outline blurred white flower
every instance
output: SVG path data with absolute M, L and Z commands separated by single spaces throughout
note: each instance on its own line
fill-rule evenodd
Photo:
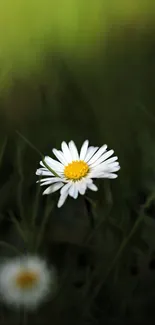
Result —
M 78 196 L 78 194 L 84 195 L 87 189 L 89 189 L 93 191 L 97 191 L 97 186 L 93 183 L 92 178 L 108 178 L 113 179 L 117 177 L 117 174 L 115 174 L 120 168 L 118 161 L 118 157 L 115 156 L 111 158 L 108 158 L 113 155 L 114 151 L 112 150 L 107 151 L 107 145 L 103 145 L 101 148 L 92 146 L 88 147 L 89 143 L 87 139 L 83 144 L 79 154 L 75 143 L 71 140 L 67 146 L 67 142 L 62 142 L 61 147 L 62 151 L 54 149 L 53 148 L 53 152 L 59 161 L 55 160 L 48 156 L 46 156 L 44 160 L 47 165 L 59 175 L 57 178 L 45 165 L 43 161 L 40 161 L 41 168 L 37 169 L 36 174 L 41 177 L 44 176 L 45 178 L 40 179 L 41 186 L 44 185 L 50 185 L 42 194 L 49 194 L 54 192 L 60 189 L 60 198 L 58 202 L 58 207 L 61 207 L 64 203 L 68 195 L 76 199 Z
M 27 309 L 33 309 L 37 307 L 48 295 L 54 293 L 56 286 L 56 273 L 53 267 L 50 271 L 46 264 L 43 260 L 36 256 L 25 256 L 20 258 L 20 257 L 9 260 L 2 264 L 0 268 L 0 294 L 1 298 L 4 302 L 9 304 L 15 307 L 23 307 Z

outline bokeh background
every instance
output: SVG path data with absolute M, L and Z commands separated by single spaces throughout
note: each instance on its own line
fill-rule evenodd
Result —
M 0 240 L 25 249 L 25 245 L 10 218 L 10 214 L 15 216 L 22 226 L 21 215 L 24 214 L 27 222 L 28 247 L 32 244 L 34 232 L 31 226 L 31 219 L 35 209 L 37 216 L 36 233 L 38 233 L 45 214 L 49 214 L 48 225 L 45 229 L 45 236 L 39 252 L 57 267 L 61 289 L 56 297 L 40 308 L 36 313 L 28 315 L 28 323 L 45 324 L 100 324 L 104 322 L 111 324 L 140 322 L 145 321 L 154 321 L 155 285 L 155 207 L 152 199 L 146 207 L 142 222 L 123 250 L 110 271 L 111 266 L 124 239 L 128 238 L 141 212 L 141 208 L 155 191 L 155 12 L 155 4 L 153 0 L 115 0 L 111 1 L 103 0 L 90 1 L 74 0 L 59 0 L 55 3 L 49 0 L 40 1 L 32 0 L 1 0 L 0 5 L 0 141 L 1 148 L 0 193 Z M 74 140 L 79 149 L 85 139 L 89 139 L 91 144 L 99 146 L 105 143 L 118 155 L 121 168 L 118 179 L 113 181 L 99 181 L 99 191 L 95 193 L 88 193 L 89 201 L 80 198 L 76 201 L 69 199 L 61 209 L 57 209 L 56 204 L 58 197 L 57 193 L 47 198 L 43 197 L 37 188 L 35 172 L 39 164 L 40 156 L 17 135 L 16 130 L 23 134 L 35 146 L 46 155 L 51 155 L 53 147 L 59 148 L 62 141 Z M 21 314 L 1 304 L 0 318 L 2 324 L 22 323 Z M 14 254 L 10 249 L 1 245 L 0 253 L 2 258 Z

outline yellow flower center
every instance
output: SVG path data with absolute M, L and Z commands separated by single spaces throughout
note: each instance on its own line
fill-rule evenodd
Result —
M 16 283 L 19 288 L 20 286 L 20 289 L 27 289 L 33 287 L 37 282 L 39 277 L 38 273 L 27 270 L 21 272 L 17 275 L 16 279 Z
M 64 170 L 65 177 L 68 179 L 70 179 L 74 181 L 80 180 L 82 178 L 86 176 L 89 170 L 89 166 L 84 161 L 80 160 L 81 161 L 73 161 L 66 166 Z

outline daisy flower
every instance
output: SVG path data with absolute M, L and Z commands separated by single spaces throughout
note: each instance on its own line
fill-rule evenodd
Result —
M 47 155 L 44 159 L 44 161 L 40 161 L 41 168 L 37 169 L 36 174 L 41 178 L 38 182 L 42 185 L 49 185 L 43 193 L 44 194 L 49 194 L 54 192 L 60 189 L 60 197 L 58 203 L 58 207 L 62 206 L 69 195 L 75 199 L 78 197 L 78 194 L 84 195 L 87 189 L 94 191 L 98 190 L 97 186 L 93 182 L 92 178 L 108 178 L 113 179 L 117 177 L 117 174 L 115 174 L 120 168 L 118 161 L 118 156 L 111 157 L 115 151 L 111 150 L 107 151 L 107 144 L 100 147 L 88 146 L 90 141 L 86 140 L 83 144 L 79 154 L 75 143 L 71 140 L 67 146 L 67 142 L 62 142 L 61 147 L 62 150 L 53 149 L 53 153 L 58 160 L 53 159 Z M 53 169 L 57 176 L 55 176 L 52 172 Z
M 54 268 L 51 270 L 48 269 L 46 264 L 43 260 L 36 256 L 25 256 L 12 259 L 2 264 L 0 268 L 0 294 L 1 298 L 4 302 L 17 307 L 23 307 L 27 309 L 34 309 L 46 298 L 49 293 L 54 292 L 55 288 L 56 280 L 56 274 Z

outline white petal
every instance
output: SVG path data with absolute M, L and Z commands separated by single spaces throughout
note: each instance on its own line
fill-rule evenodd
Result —
M 63 194 L 67 191 L 68 192 L 70 187 L 72 184 L 71 180 L 70 182 L 69 182 L 65 185 L 64 186 L 61 190 L 60 193 Z
M 78 189 L 76 181 L 74 185 L 75 186 L 74 191 L 74 199 L 77 199 L 78 195 Z
M 61 182 L 63 181 L 59 178 L 55 178 L 57 177 L 53 178 L 52 178 L 43 182 L 40 182 L 40 186 L 43 186 L 55 183 Z
M 114 179 L 118 177 L 118 175 L 113 173 L 102 173 L 104 174 L 99 174 L 101 175 L 94 177 L 97 178 L 105 178 Z
M 37 183 L 42 183 L 43 182 L 52 180 L 52 184 L 56 178 L 56 182 L 58 179 L 61 183 L 62 179 L 63 178 L 55 177 L 56 176 L 52 177 L 52 176 L 47 178 L 43 178 L 37 181 Z
M 91 171 L 89 175 L 91 178 L 102 178 L 105 174 L 110 173 L 108 171 L 104 170 L 100 169 L 102 170 L 98 169 L 100 170 L 95 170 L 95 169 Z
M 43 171 L 47 171 L 48 169 L 43 165 L 45 167 L 40 167 L 39 169 Z M 41 164 L 41 163 L 40 162 L 40 164 Z
M 62 173 L 64 166 L 62 164 L 48 156 L 45 156 L 44 160 L 45 158 L 45 163 L 55 171 L 61 171 Z M 45 165 L 44 167 L 46 167 Z
M 88 184 L 92 184 L 92 182 L 93 182 L 91 178 L 89 178 L 89 177 L 85 179 L 86 183 Z
M 109 160 L 111 160 L 110 158 L 108 161 L 107 159 L 104 163 L 103 161 L 103 165 L 105 162 L 105 165 L 109 166 L 107 167 L 112 167 L 113 166 L 114 167 L 119 166 L 119 162 L 118 161 L 112 162 L 109 163 Z
M 103 145 L 97 152 L 89 161 L 89 165 L 94 164 L 92 163 L 96 162 L 97 159 L 101 157 L 102 154 L 106 151 L 107 147 L 107 145 Z
M 72 160 L 74 161 L 79 160 L 79 156 L 78 151 L 74 142 L 72 141 L 70 141 L 69 144 L 69 148 L 72 156 Z
M 115 161 L 119 159 L 117 158 L 119 157 L 116 156 L 112 157 L 105 161 L 109 164 L 115 162 Z
M 57 206 L 59 208 L 63 205 L 66 200 L 68 196 L 68 191 L 67 191 L 62 194 L 60 196 Z
M 85 194 L 87 188 L 87 184 L 86 184 L 85 180 L 84 180 L 77 182 L 77 187 L 80 194 L 83 195 Z
M 67 144 L 65 144 L 67 143 L 63 141 L 61 145 L 64 156 L 68 163 L 72 162 L 72 158 L 71 153 L 69 149 Z
M 70 186 L 69 191 L 69 195 L 72 197 L 74 197 L 74 183 Z
M 47 195 L 52 193 L 60 189 L 64 184 L 65 183 L 59 182 L 57 183 L 56 183 L 48 187 L 43 193 L 43 195 Z
M 88 148 L 86 156 L 84 160 L 86 162 L 88 162 L 95 153 L 99 148 L 98 147 L 94 147 L 92 146 Z
M 110 169 L 110 166 L 107 170 L 107 171 L 111 172 L 115 172 L 119 170 L 120 170 L 120 166 L 115 166 L 117 167 L 112 166 Z
M 80 155 L 80 160 L 84 160 L 86 156 L 89 142 L 87 139 L 83 144 L 81 148 Z
M 42 170 L 41 168 L 36 170 L 36 175 L 41 176 L 55 176 L 51 173 L 53 172 L 51 172 L 46 169 L 47 170 Z
M 94 171 L 104 171 L 102 172 L 107 171 L 113 171 L 113 169 L 118 168 L 117 170 L 121 169 L 120 168 L 120 166 L 118 162 L 116 162 L 108 164 L 106 160 L 105 162 L 104 162 L 101 164 L 92 168 L 91 170 Z
M 63 165 L 66 165 L 67 163 L 66 157 L 64 157 L 63 153 L 61 151 L 54 148 L 52 151 L 53 151 L 53 153 L 57 158 Z
M 40 165 L 43 167 L 45 167 L 45 166 L 42 161 L 40 161 Z
M 78 189 L 76 181 L 75 183 L 72 183 L 71 187 L 69 189 L 69 195 L 75 199 L 78 197 Z
M 105 174 L 105 177 L 104 178 L 114 179 L 118 177 L 118 175 L 113 173 L 109 173 Z
M 96 167 L 101 166 L 99 165 L 103 163 L 103 162 L 107 164 L 111 162 L 108 161 L 111 159 L 107 160 L 106 159 L 113 154 L 113 150 L 111 150 L 105 153 L 93 163 L 89 166 L 92 168 L 94 167 L 98 166 Z M 116 157 L 111 157 L 114 158 Z
M 94 170 L 92 170 L 89 174 L 90 178 L 93 178 L 91 179 L 95 178 L 99 178 L 100 176 L 101 175 L 105 172 L 98 170 L 100 171 Z
M 98 190 L 97 186 L 93 183 L 91 184 L 90 185 L 89 183 L 88 188 L 93 191 L 97 191 Z
M 119 163 L 115 162 L 116 163 L 106 164 L 106 162 L 104 163 L 99 165 L 92 169 L 92 173 L 93 171 L 100 172 L 114 172 L 120 170 L 120 166 Z
M 109 151 L 105 153 L 98 159 L 93 163 L 92 162 L 91 167 L 93 167 L 97 166 L 103 162 L 106 161 L 107 164 L 108 160 L 105 160 L 110 157 L 114 152 L 113 150 L 109 150 Z

